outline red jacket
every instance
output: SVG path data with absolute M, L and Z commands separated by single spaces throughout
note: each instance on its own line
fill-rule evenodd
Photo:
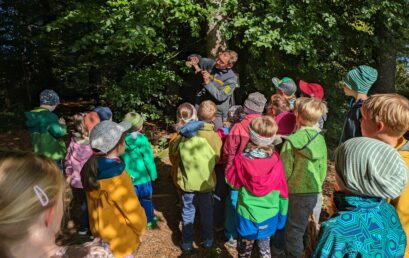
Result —
M 258 114 L 249 114 L 241 121 L 233 126 L 228 135 L 224 144 L 223 151 L 223 164 L 226 164 L 225 171 L 228 171 L 233 163 L 235 156 L 243 152 L 249 140 L 249 132 L 248 127 L 253 118 L 262 116 Z

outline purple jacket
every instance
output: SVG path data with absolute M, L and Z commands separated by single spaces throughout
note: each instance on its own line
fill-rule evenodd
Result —
M 69 145 L 65 159 L 64 164 L 66 175 L 71 177 L 71 186 L 75 188 L 83 188 L 81 181 L 81 177 L 80 173 L 82 168 L 88 159 L 92 156 L 93 152 L 91 147 L 89 143 L 81 143 L 81 144 L 76 141 L 75 137 L 72 137 Z

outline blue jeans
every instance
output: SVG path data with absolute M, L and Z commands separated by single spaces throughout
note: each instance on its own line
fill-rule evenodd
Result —
M 196 207 L 199 206 L 201 229 L 201 234 L 204 241 L 209 240 L 213 240 L 213 217 L 212 196 L 212 192 L 200 193 L 202 192 L 182 192 L 182 199 L 183 203 L 182 214 L 182 237 L 183 243 L 192 243 L 194 236 L 194 222 L 196 211 Z
M 148 183 L 138 185 L 134 185 L 135 192 L 138 197 L 142 207 L 144 208 L 146 214 L 147 220 L 148 223 L 153 221 L 154 217 L 154 208 L 152 200 L 152 195 L 153 191 L 151 182 L 146 182 Z
M 237 239 L 238 235 L 237 228 L 237 211 L 236 213 L 238 194 L 238 190 L 230 189 L 230 191 L 228 197 L 226 201 L 226 208 L 225 229 L 225 236 L 227 240 L 233 239 Z

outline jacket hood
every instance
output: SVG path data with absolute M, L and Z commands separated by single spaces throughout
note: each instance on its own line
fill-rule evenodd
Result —
M 71 145 L 72 149 L 72 157 L 79 162 L 86 160 L 91 156 L 93 152 L 91 147 L 88 141 L 88 144 L 84 143 L 86 142 L 82 143 L 83 144 L 77 142 L 73 136 L 71 139 L 70 147 Z
M 343 211 L 352 210 L 356 208 L 372 208 L 378 206 L 381 201 L 385 201 L 382 198 L 376 197 L 359 196 L 359 195 L 348 194 L 341 192 L 334 192 L 333 199 L 334 199 L 334 203 L 338 211 Z
M 32 111 L 26 112 L 24 113 L 26 118 L 26 125 L 30 128 L 28 129 L 33 128 L 41 126 L 42 118 L 46 114 L 43 112 L 49 112 L 47 109 L 38 107 L 38 108 L 33 109 Z M 46 119 L 44 117 L 44 123 Z
M 323 145 L 325 145 L 325 141 L 323 137 L 320 133 L 318 128 L 312 127 L 302 127 L 295 133 L 289 136 L 287 140 L 296 150 L 307 158 L 313 160 L 320 159 L 324 157 L 327 153 L 321 150 Z
M 244 129 L 248 130 L 248 128 L 247 128 L 253 119 L 262 116 L 259 114 L 247 114 L 240 123 L 241 124 L 245 127 L 247 127 Z
M 230 184 L 237 188 L 243 186 L 254 195 L 259 196 L 264 196 L 275 190 L 279 190 L 284 197 L 288 197 L 288 190 L 287 188 L 284 171 L 282 163 L 277 152 L 274 152 L 272 156 L 264 159 L 248 157 L 244 154 L 239 155 L 235 158 L 233 167 L 226 173 L 226 178 L 229 183 Z
M 197 132 L 202 128 L 203 128 L 205 123 L 202 121 L 190 121 L 181 128 L 180 129 L 180 134 L 187 138 L 190 138 L 197 135 Z
M 118 158 L 97 157 L 97 165 L 98 169 L 97 176 L 97 180 L 111 179 L 120 175 L 124 172 L 125 168 L 125 164 Z M 100 188 L 98 190 L 94 191 L 90 191 L 88 192 L 90 197 L 94 199 L 100 199 L 102 196 L 107 194 L 108 190 L 107 188 L 108 188 L 110 184 L 100 184 Z

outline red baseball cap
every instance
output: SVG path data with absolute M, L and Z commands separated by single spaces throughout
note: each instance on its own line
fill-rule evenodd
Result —
M 324 90 L 322 86 L 320 84 L 316 83 L 308 83 L 302 80 L 299 81 L 299 86 L 302 93 L 306 94 L 312 97 L 314 97 L 320 100 L 323 100 L 324 96 Z

